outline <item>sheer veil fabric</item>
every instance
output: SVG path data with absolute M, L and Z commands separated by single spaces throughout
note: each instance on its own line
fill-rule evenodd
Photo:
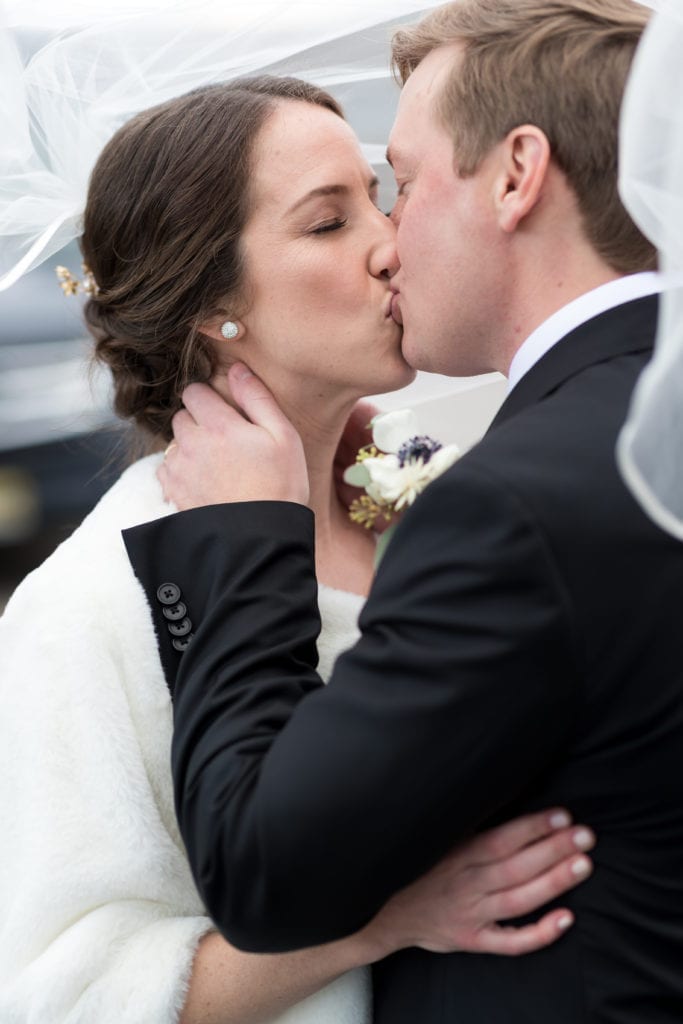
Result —
M 0 235 L 0 293 L 80 235 L 89 175 L 104 145 L 125 121 L 144 109 L 200 86 L 263 72 L 299 76 L 329 89 L 343 106 L 380 181 L 380 206 L 386 212 L 395 198 L 393 177 L 384 154 L 400 91 L 390 71 L 390 38 L 397 25 L 416 21 L 439 4 L 413 0 L 203 0 L 73 0 L 67 5 L 48 0 L 0 0 Z M 504 395 L 503 381 L 496 374 L 474 381 L 421 373 L 405 393 L 377 397 L 381 409 L 419 405 L 422 428 L 442 440 L 468 447 L 482 436 Z
M 624 203 L 639 227 L 659 249 L 663 272 L 676 277 L 680 286 L 663 293 L 655 354 L 638 383 L 628 418 L 619 438 L 617 456 L 622 475 L 645 510 L 658 525 L 683 541 L 683 64 L 683 3 L 679 0 L 658 0 L 654 15 L 637 52 L 622 111 L 620 166 L 620 190 Z
M 259 72 L 301 76 L 331 90 L 343 103 L 348 89 L 390 78 L 389 43 L 392 27 L 406 20 L 414 20 L 434 5 L 406 0 L 338 0 L 334 4 L 296 0 L 204 0 L 194 2 L 122 4 L 111 10 L 79 2 L 56 18 L 53 4 L 7 0 L 0 8 L 0 217 L 0 291 L 11 286 L 17 279 L 78 236 L 90 172 L 101 150 L 120 125 L 141 110 L 201 86 Z M 382 162 L 388 125 L 379 124 L 361 139 L 370 162 Z M 38 37 L 43 41 L 27 60 L 24 53 Z

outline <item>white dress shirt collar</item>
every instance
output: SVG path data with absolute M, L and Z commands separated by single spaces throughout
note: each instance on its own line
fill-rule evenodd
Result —
M 602 285 L 572 301 L 553 314 L 524 341 L 513 358 L 508 375 L 508 392 L 512 390 L 519 381 L 554 345 L 572 331 L 596 316 L 618 306 L 637 299 L 660 293 L 669 285 L 663 275 L 655 272 L 643 272 L 619 278 Z

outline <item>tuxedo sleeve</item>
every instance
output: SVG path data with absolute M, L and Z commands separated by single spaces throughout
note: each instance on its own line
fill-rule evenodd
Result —
M 392 894 L 424 871 L 460 839 L 518 798 L 570 742 L 576 708 L 578 671 L 570 605 L 548 544 L 521 500 L 479 468 L 462 463 L 430 485 L 400 525 L 387 550 L 360 621 L 361 640 L 337 661 L 329 686 L 323 688 L 315 671 L 318 628 L 311 513 L 301 506 L 273 503 L 216 506 L 172 517 L 126 532 L 129 554 L 153 605 L 160 584 L 176 580 L 196 621 L 194 639 L 170 669 L 175 711 L 173 762 L 177 814 L 197 885 L 212 917 L 228 939 L 245 950 L 278 951 L 330 941 L 359 929 Z

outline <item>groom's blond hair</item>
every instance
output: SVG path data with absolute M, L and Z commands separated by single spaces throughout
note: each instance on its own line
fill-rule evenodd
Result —
M 394 69 L 402 84 L 434 48 L 453 43 L 462 44 L 462 59 L 455 59 L 453 71 L 438 101 L 436 114 L 453 134 L 455 164 L 462 177 L 475 173 L 485 155 L 514 128 L 532 123 L 547 135 L 554 161 L 565 174 L 578 199 L 586 234 L 599 255 L 621 274 L 654 268 L 657 254 L 627 214 L 618 196 L 618 123 L 623 94 L 634 53 L 651 12 L 632 0 L 457 0 L 434 10 L 416 25 L 398 30 L 391 43 Z

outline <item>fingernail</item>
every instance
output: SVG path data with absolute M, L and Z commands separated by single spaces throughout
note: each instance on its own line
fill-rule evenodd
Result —
M 234 373 L 235 377 L 239 380 L 244 380 L 252 376 L 253 376 L 252 371 L 244 364 L 235 364 Z
M 589 830 L 584 828 L 576 831 L 572 836 L 574 844 L 578 849 L 587 850 L 591 848 L 594 844 L 594 836 Z
M 584 877 L 591 873 L 592 866 L 591 861 L 585 857 L 579 857 L 572 863 L 571 870 L 576 877 Z
M 558 930 L 562 931 L 566 931 L 573 923 L 573 917 L 567 913 L 558 919 L 557 924 Z
M 558 829 L 564 828 L 571 824 L 571 816 L 564 810 L 555 812 L 549 817 L 551 828 Z

